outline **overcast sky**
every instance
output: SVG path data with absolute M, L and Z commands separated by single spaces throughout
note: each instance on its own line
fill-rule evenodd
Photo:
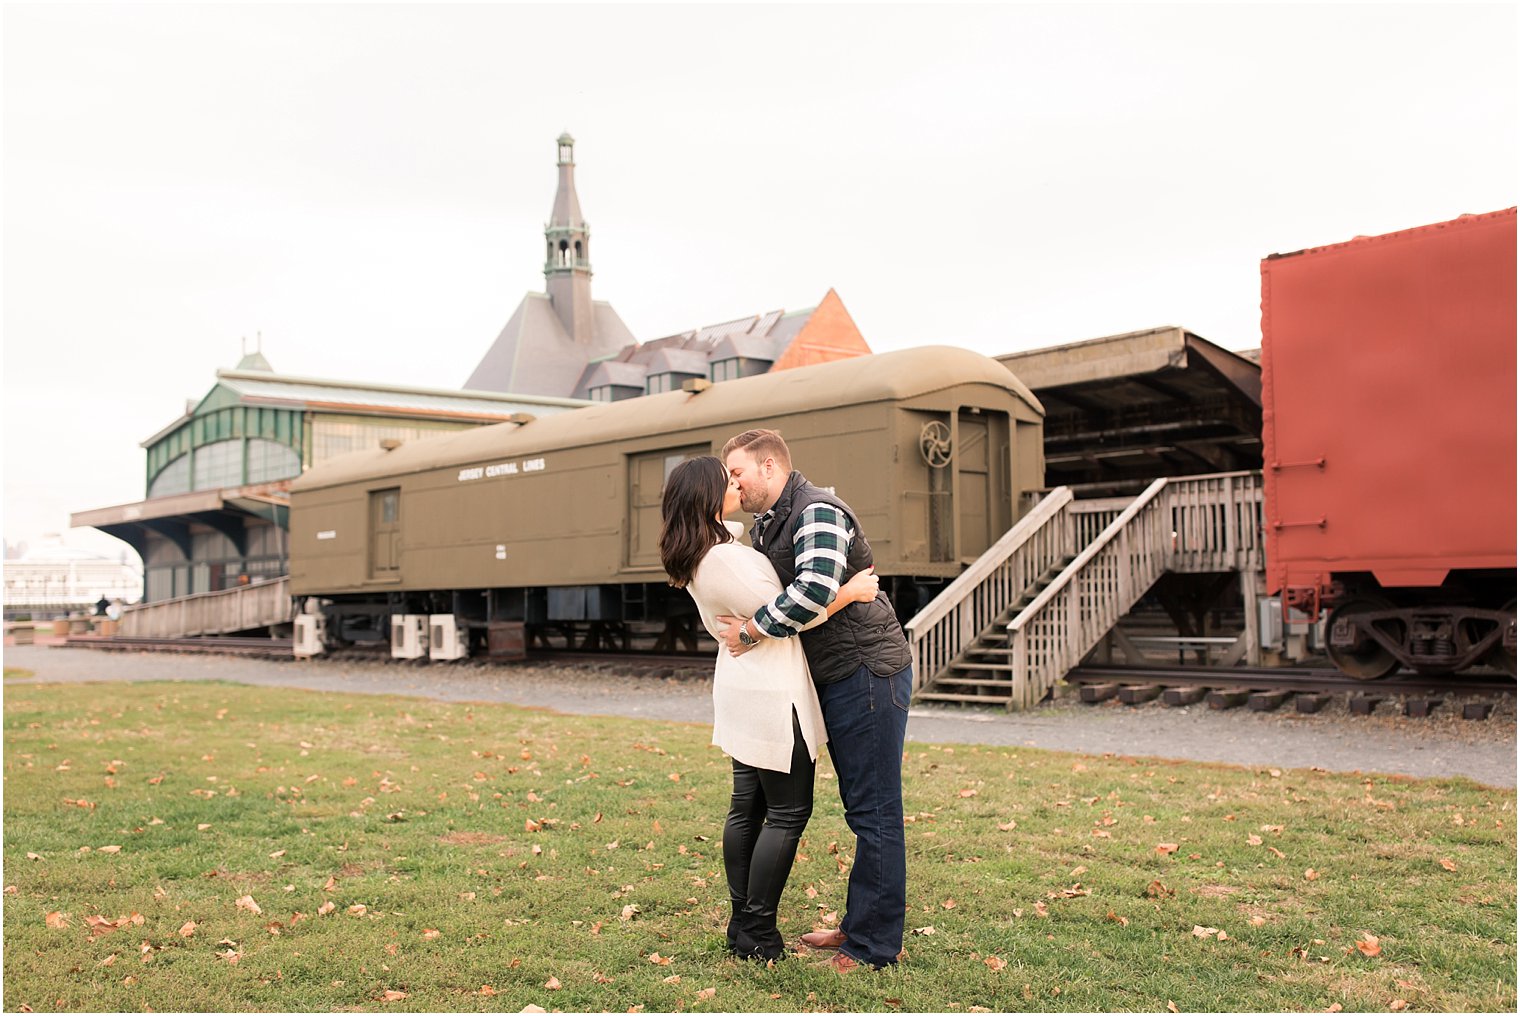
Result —
M 11 542 L 66 528 L 68 513 L 142 499 L 145 440 L 204 394 L 258 332 L 274 369 L 291 374 L 459 388 L 526 291 L 542 291 L 542 233 L 555 188 L 555 137 L 575 135 L 579 198 L 593 233 L 594 297 L 609 301 L 641 339 L 777 308 L 808 308 L 834 286 L 875 351 L 944 342 L 992 354 L 1176 323 L 1230 349 L 1259 346 L 1259 261 L 1265 255 L 1512 206 L 1517 193 L 1517 27 L 1515 6 L 1290 6 L 617 6 L 6 6 L 4 16 L 4 536 Z M 114 554 L 126 545 L 88 530 L 70 539 Z

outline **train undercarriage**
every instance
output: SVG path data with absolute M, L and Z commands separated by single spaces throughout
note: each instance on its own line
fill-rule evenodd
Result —
M 307 658 L 333 649 L 388 646 L 392 658 L 446 660 L 477 658 L 500 660 L 521 659 L 530 650 L 585 652 L 711 653 L 717 648 L 701 623 L 690 595 L 662 583 L 440 591 L 392 591 L 367 595 L 294 596 L 294 655 Z M 881 581 L 901 620 L 908 619 L 943 587 L 945 580 L 884 576 Z
M 1368 681 L 1386 677 L 1402 667 L 1426 675 L 1452 674 L 1481 664 L 1516 674 L 1516 605 L 1514 572 L 1456 574 L 1441 586 L 1429 589 L 1385 589 L 1368 574 L 1338 578 L 1328 622 L 1327 652 L 1334 665 L 1347 675 Z

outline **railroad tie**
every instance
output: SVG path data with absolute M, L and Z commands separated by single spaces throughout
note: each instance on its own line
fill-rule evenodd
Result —
M 1202 700 L 1208 692 L 1208 688 L 1201 686 L 1185 686 L 1181 687 L 1169 688 L 1163 692 L 1162 699 L 1163 703 L 1168 706 L 1181 706 L 1193 704 Z
M 1351 695 L 1348 704 L 1350 712 L 1355 715 L 1371 715 L 1378 704 L 1383 701 L 1385 697 L 1362 694 Z
M 1080 689 L 1080 697 L 1082 702 L 1091 704 L 1104 701 L 1115 696 L 1119 690 L 1119 684 L 1110 682 L 1111 683 L 1087 684 L 1082 685 Z
M 1137 705 L 1153 700 L 1162 694 L 1163 688 L 1160 684 L 1149 684 L 1147 685 L 1130 685 L 1122 687 L 1118 693 L 1120 701 L 1128 705 Z
M 1248 701 L 1249 708 L 1253 711 L 1264 712 L 1276 710 L 1293 694 L 1291 690 L 1277 690 L 1273 691 L 1261 691 L 1250 694 Z
M 1495 705 L 1490 702 L 1470 702 L 1463 705 L 1463 720 L 1487 720 Z
M 1210 709 L 1223 710 L 1234 708 L 1246 702 L 1251 693 L 1247 690 L 1214 690 L 1207 693 L 1206 700 Z
M 1424 718 L 1429 716 L 1445 699 L 1438 697 L 1434 698 L 1405 698 L 1403 709 L 1405 717 L 1418 718 Z
M 1299 693 L 1295 699 L 1295 706 L 1298 713 L 1305 714 L 1311 714 L 1316 713 L 1328 703 L 1331 695 L 1319 693 Z

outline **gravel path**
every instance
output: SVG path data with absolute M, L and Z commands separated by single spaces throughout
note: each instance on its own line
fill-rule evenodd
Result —
M 1449 702 L 1425 720 L 1400 716 L 1397 704 L 1384 704 L 1373 717 L 1351 717 L 1343 700 L 1335 700 L 1318 715 L 1216 711 L 1201 705 L 1173 709 L 1154 703 L 1132 708 L 1113 701 L 1092 707 L 1065 700 L 1022 713 L 937 706 L 916 706 L 910 714 L 909 741 L 1024 746 L 1081 753 L 1160 757 L 1251 766 L 1373 772 L 1419 776 L 1465 776 L 1490 786 L 1516 786 L 1516 706 L 1507 698 L 1487 721 L 1464 721 Z M 453 701 L 490 701 L 583 714 L 615 715 L 707 724 L 711 722 L 710 679 L 700 670 L 669 672 L 612 663 L 576 668 L 529 665 L 419 665 L 390 661 L 272 661 L 213 656 L 113 652 L 33 646 L 7 647 L 4 665 L 34 672 L 27 682 L 214 680 L 315 690 L 406 695 Z

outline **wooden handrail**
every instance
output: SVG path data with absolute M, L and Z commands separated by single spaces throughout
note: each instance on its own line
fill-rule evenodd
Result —
M 1075 576 L 1123 530 L 1128 523 L 1153 502 L 1167 486 L 1168 478 L 1158 478 L 1127 508 L 1086 548 L 1063 570 L 1061 574 L 1008 624 L 1008 631 L 1013 632 L 1021 629 L 1069 584 Z

